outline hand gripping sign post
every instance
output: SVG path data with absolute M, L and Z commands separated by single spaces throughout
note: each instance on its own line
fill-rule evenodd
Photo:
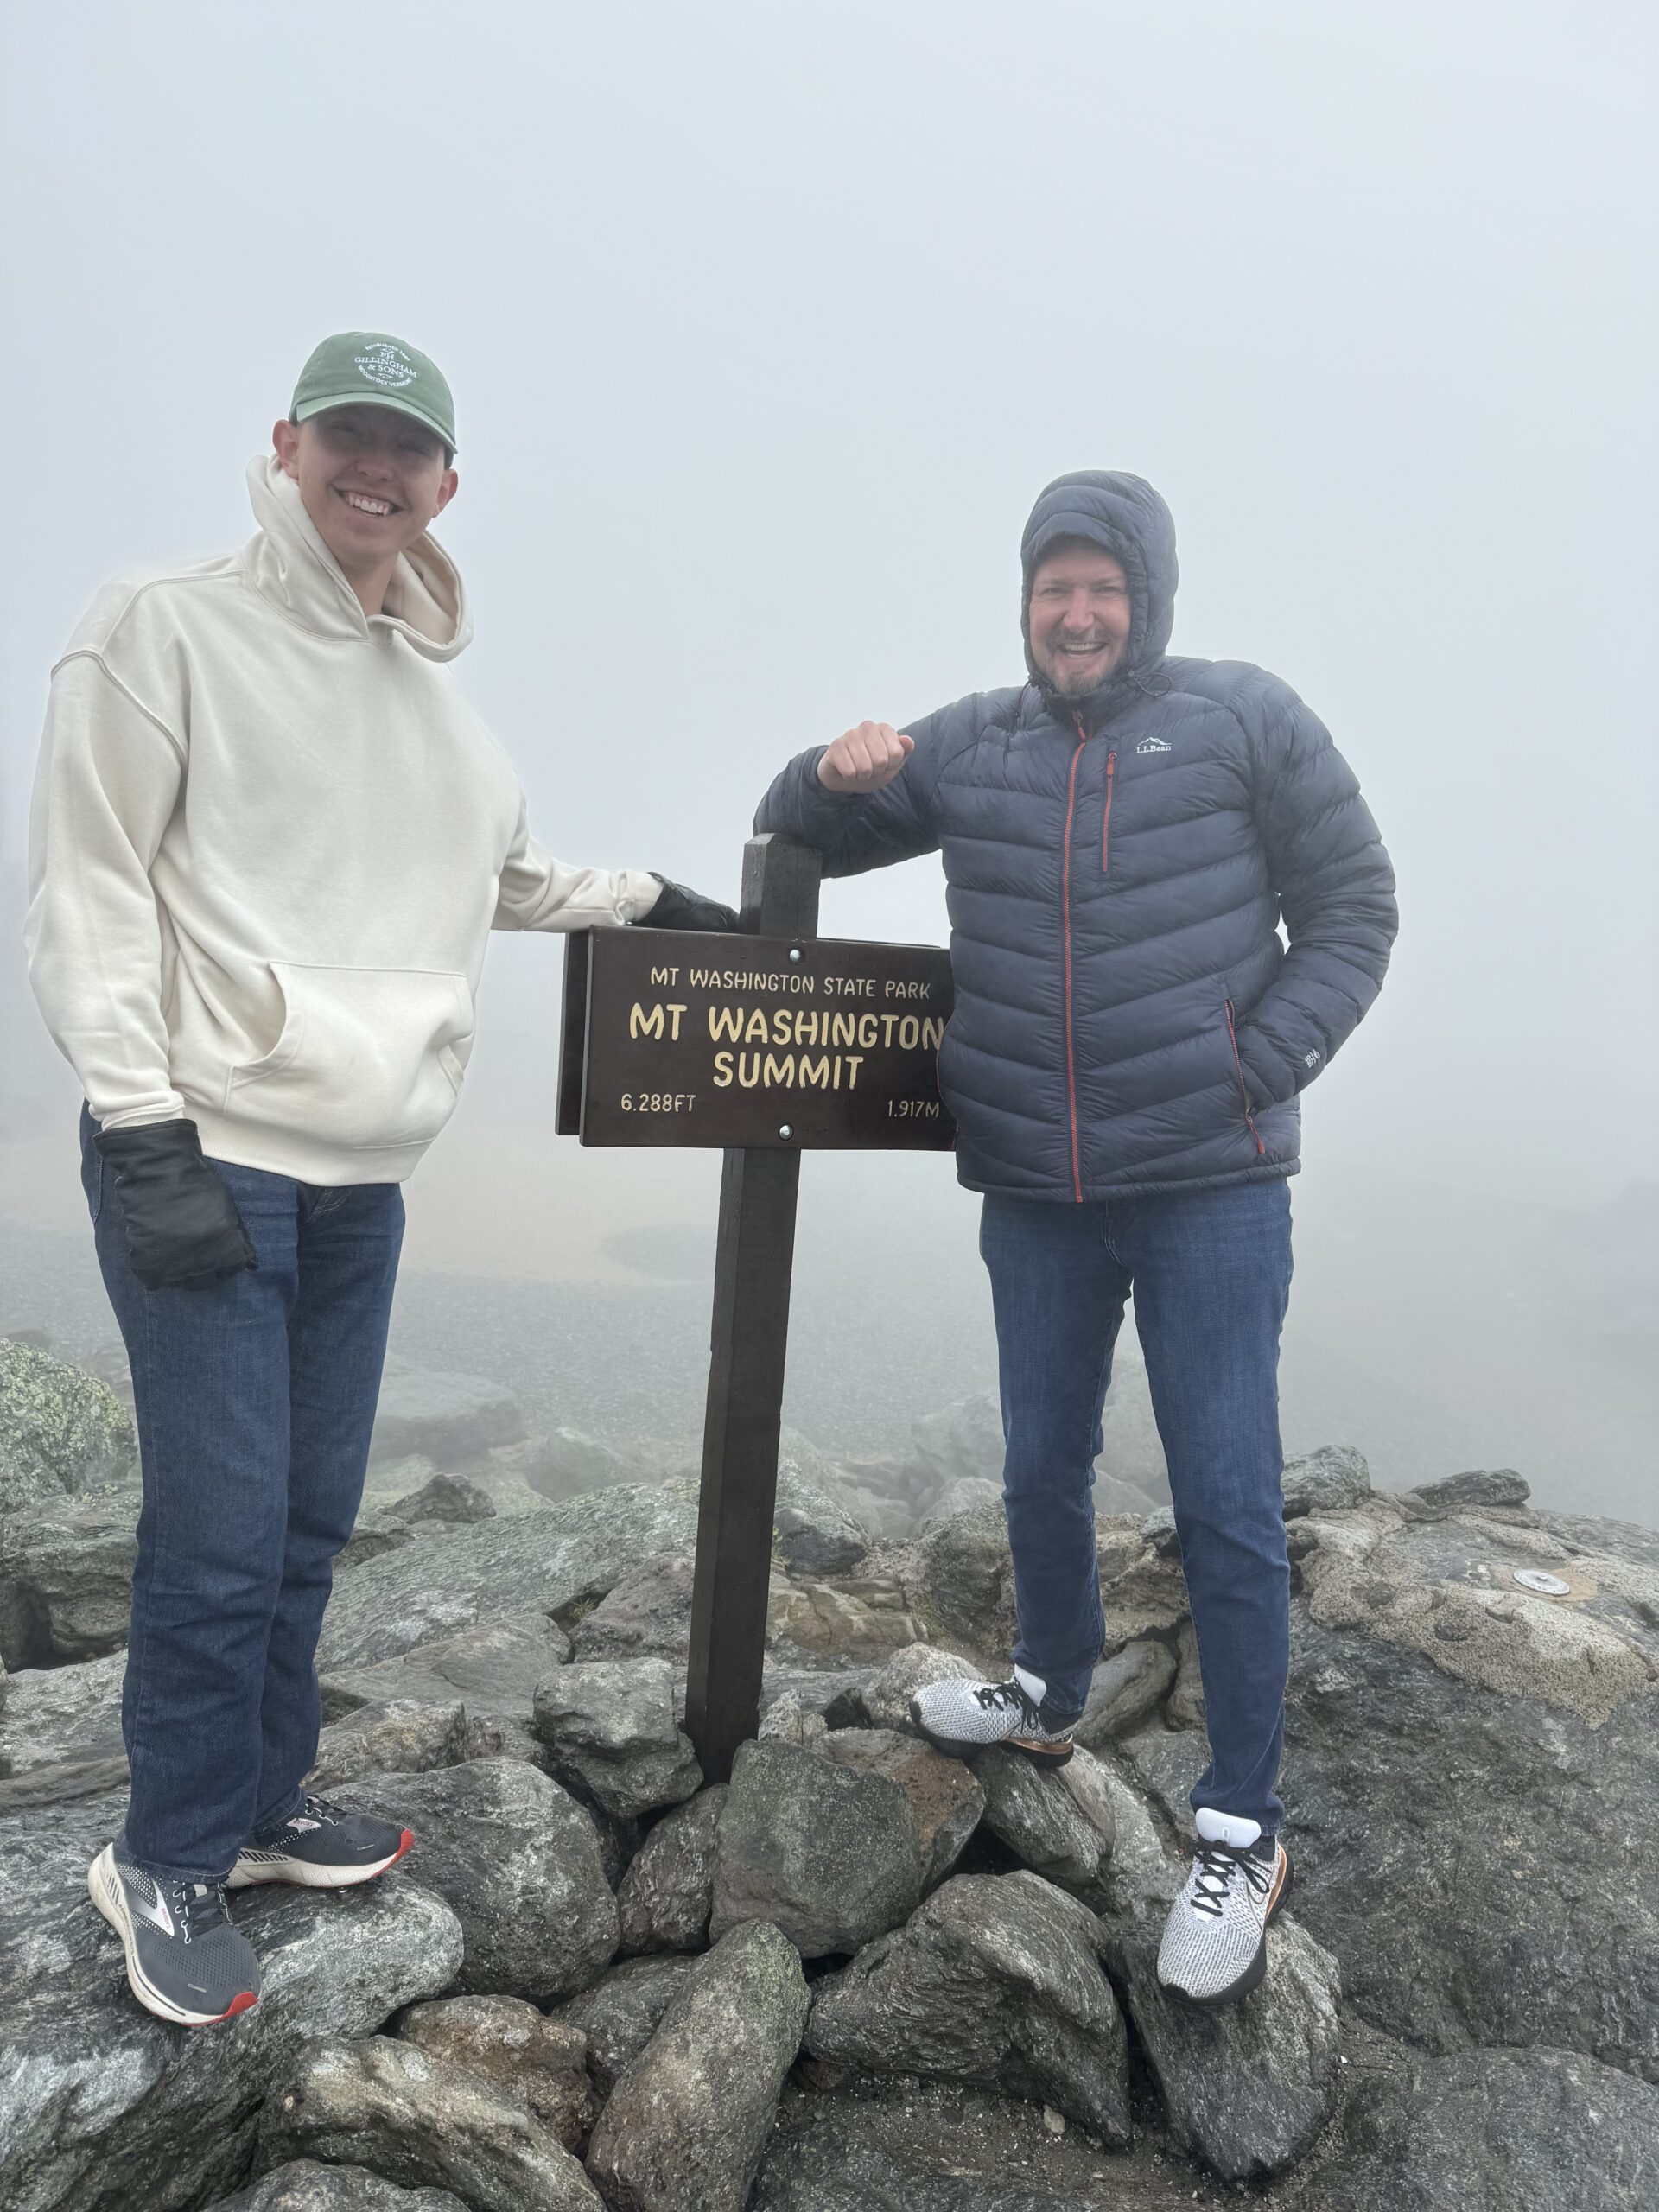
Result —
M 745 846 L 740 935 L 617 929 L 573 935 L 568 949 L 556 1130 L 593 1145 L 721 1146 L 725 1153 L 720 1208 L 685 1724 L 709 1781 L 727 1780 L 736 1749 L 758 1726 L 800 1157 L 803 1148 L 948 1149 L 955 1131 L 937 1090 L 937 1055 L 953 1004 L 949 955 L 940 949 L 817 938 L 818 856 L 788 841 L 761 835 Z

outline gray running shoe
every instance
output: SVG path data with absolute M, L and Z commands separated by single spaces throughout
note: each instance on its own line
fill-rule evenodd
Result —
M 1195 1815 L 1201 1847 L 1166 1919 L 1157 1964 L 1158 1983 L 1198 2005 L 1216 2005 L 1240 2001 L 1260 1984 L 1266 1973 L 1267 1928 L 1290 1889 L 1290 1860 L 1277 1837 L 1263 1835 L 1257 1822 L 1202 1808 Z
M 223 2021 L 255 2006 L 262 1985 L 260 1964 L 250 1942 L 231 1923 L 219 1885 L 157 1882 L 124 1860 L 113 1843 L 105 1847 L 88 1870 L 88 1890 L 93 1904 L 123 1941 L 129 1982 L 140 2004 L 163 2019 L 188 2026 Z
M 279 1882 L 325 1890 L 355 1885 L 378 1877 L 403 1857 L 416 1840 L 406 1827 L 335 1805 L 319 1796 L 308 1794 L 283 1827 L 262 1842 L 251 1842 L 242 1850 L 226 1882 L 232 1888 Z
M 910 1703 L 910 1717 L 919 1732 L 934 1746 L 950 1756 L 965 1757 L 995 1745 L 1005 1745 L 1043 1766 L 1059 1767 L 1071 1759 L 1073 1749 L 1071 1727 L 1052 1728 L 1043 1720 L 1040 1709 L 1046 1686 L 1040 1678 L 1017 1666 L 1011 1679 L 999 1683 L 970 1680 L 949 1680 L 925 1686 Z

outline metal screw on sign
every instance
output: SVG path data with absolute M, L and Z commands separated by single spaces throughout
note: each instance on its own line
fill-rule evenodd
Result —
M 789 1139 L 792 1134 L 792 1129 L 790 1124 L 786 1123 L 779 1126 L 779 1134 L 781 1139 Z
M 1564 1597 L 1571 1594 L 1572 1586 L 1569 1582 L 1541 1570 L 1523 1568 L 1513 1570 L 1513 1579 L 1517 1585 L 1532 1592 L 1554 1597 Z
M 801 950 L 798 948 L 791 948 L 788 956 L 791 963 L 799 964 L 803 957 Z

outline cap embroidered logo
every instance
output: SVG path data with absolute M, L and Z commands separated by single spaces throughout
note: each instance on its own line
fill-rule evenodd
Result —
M 390 343 L 383 342 L 354 357 L 354 365 L 365 379 L 385 387 L 401 388 L 415 381 L 417 372 L 403 349 Z

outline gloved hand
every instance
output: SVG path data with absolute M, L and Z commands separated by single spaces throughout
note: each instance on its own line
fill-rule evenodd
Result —
M 213 1287 L 258 1262 L 230 1191 L 201 1152 L 197 1125 L 181 1119 L 99 1132 L 93 1141 L 112 1171 L 133 1272 L 147 1289 Z
M 654 871 L 649 871 L 663 887 L 655 905 L 635 926 L 693 931 L 735 932 L 740 927 L 736 911 L 674 882 Z

